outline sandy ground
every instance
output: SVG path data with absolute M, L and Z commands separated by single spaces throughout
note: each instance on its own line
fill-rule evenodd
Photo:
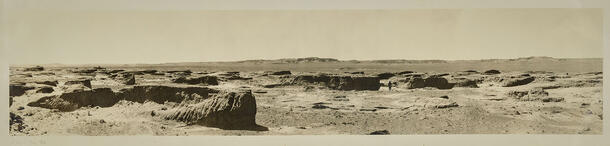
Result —
M 257 105 L 256 123 L 269 129 L 268 131 L 227 130 L 196 125 L 189 125 L 176 121 L 164 120 L 151 116 L 151 112 L 172 106 L 172 103 L 160 104 L 152 102 L 139 103 L 127 101 L 122 101 L 111 107 L 85 107 L 69 112 L 26 106 L 31 102 L 45 96 L 62 94 L 62 82 L 81 77 L 93 77 L 92 88 L 110 87 L 116 90 L 126 87 L 102 74 L 90 76 L 72 73 L 67 70 L 75 67 L 47 67 L 43 72 L 32 72 L 20 71 L 21 67 L 11 67 L 11 82 L 27 82 L 27 85 L 40 86 L 30 82 L 44 80 L 56 80 L 60 83 L 52 93 L 37 93 L 33 89 L 21 96 L 16 96 L 9 111 L 21 118 L 22 124 L 12 126 L 9 135 L 362 135 L 381 130 L 387 130 L 391 134 L 577 134 L 602 134 L 602 74 L 588 73 L 591 69 L 584 70 L 576 69 L 568 72 L 538 73 L 528 73 L 533 76 L 544 78 L 550 76 L 560 77 L 552 81 L 539 79 L 526 85 L 511 87 L 500 87 L 494 82 L 483 81 L 477 85 L 481 88 L 471 88 L 457 87 L 446 90 L 431 88 L 410 89 L 395 87 L 390 91 L 383 85 L 379 91 L 339 91 L 313 85 L 309 88 L 297 85 L 282 86 L 273 88 L 265 88 L 261 85 L 283 82 L 282 76 L 261 76 L 262 72 L 269 68 L 259 69 L 250 69 L 240 72 L 241 77 L 252 77 L 252 80 L 227 80 L 209 88 L 247 88 L 253 91 L 265 91 L 254 93 Z M 508 95 L 510 91 L 525 91 L 538 87 L 548 87 L 555 85 L 561 87 L 544 90 L 552 97 L 561 97 L 566 99 L 560 102 L 522 101 Z M 136 75 L 136 84 L 167 84 L 170 79 L 165 75 Z M 122 67 L 128 69 L 156 69 L 160 71 L 175 69 L 161 66 L 144 68 Z M 505 71 L 501 74 L 487 76 L 500 76 L 525 73 L 525 71 Z M 334 70 L 334 72 L 352 71 L 363 71 L 357 68 Z M 406 70 L 400 66 L 392 71 L 401 71 Z M 306 72 L 293 71 L 293 76 Z M 438 108 L 439 105 L 455 105 L 443 108 Z M 323 105 L 322 108 L 313 108 L 315 104 Z M 31 74 L 33 77 L 24 77 L 23 74 Z M 310 69 L 308 72 L 324 72 Z M 367 75 L 374 73 L 364 70 Z M 467 70 L 461 67 L 454 70 Z M 445 71 L 452 74 L 458 71 Z M 479 77 L 484 75 L 472 75 L 472 77 Z M 203 69 L 192 72 L 208 71 Z M 43 74 L 51 71 L 55 74 Z M 445 95 L 449 98 L 439 98 Z M 402 77 L 397 76 L 389 80 Z M 387 83 L 387 79 L 380 82 Z M 413 70 L 419 73 L 423 71 Z

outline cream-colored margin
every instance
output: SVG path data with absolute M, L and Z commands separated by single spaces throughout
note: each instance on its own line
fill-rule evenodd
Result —
M 65 146 L 76 145 L 81 146 L 86 145 L 99 146 L 114 145 L 145 145 L 149 146 L 156 145 L 162 146 L 175 145 L 277 145 L 285 146 L 300 145 L 399 145 L 433 146 L 442 145 L 458 145 L 475 146 L 480 145 L 509 146 L 518 145 L 522 146 L 529 145 L 550 145 L 554 146 L 575 145 L 597 146 L 610 145 L 610 138 L 608 128 L 609 121 L 605 119 L 603 135 L 475 135 L 422 135 L 400 136 L 240 136 L 188 136 L 184 137 L 168 136 L 111 136 L 107 137 L 101 136 L 96 137 L 76 136 L 46 136 L 8 137 L 8 62 L 7 58 L 10 54 L 5 47 L 5 30 L 1 30 L 0 46 L 3 47 L 0 51 L 0 98 L 1 119 L 0 126 L 5 134 L 1 134 L 1 145 L 11 146 L 16 145 L 50 145 Z M 609 56 L 608 40 L 610 24 L 610 1 L 602 0 L 436 0 L 432 1 L 406 0 L 401 1 L 387 0 L 364 1 L 360 0 L 337 0 L 333 1 L 323 0 L 289 0 L 281 1 L 269 0 L 255 1 L 239 0 L 243 3 L 236 3 L 236 1 L 223 1 L 206 0 L 210 3 L 202 8 L 239 9 L 253 9 L 257 8 L 288 9 L 300 8 L 305 9 L 338 9 L 367 8 L 372 9 L 395 8 L 604 8 L 604 50 L 604 83 L 609 81 L 608 74 L 610 70 L 608 66 Z M 604 96 L 610 92 L 609 86 L 604 86 Z M 68 2 L 68 0 L 55 0 L 46 2 Z M 0 8 L 4 9 L 4 0 L 0 0 Z M 608 100 L 604 97 L 604 107 L 608 105 Z M 118 4 L 119 0 L 105 1 Z M 608 108 L 604 108 L 604 114 L 608 115 Z M 142 1 L 141 5 L 148 5 L 149 3 Z M 302 2 L 297 6 L 295 1 Z M 1 17 L 6 14 L 0 11 Z M 170 1 L 175 4 L 180 1 Z M 29 0 L 34 3 L 37 1 Z

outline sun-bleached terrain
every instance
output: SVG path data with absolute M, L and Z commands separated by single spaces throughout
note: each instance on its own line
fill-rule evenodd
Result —
M 439 60 L 376 60 L 366 61 L 350 60 L 342 61 L 330 58 L 312 58 L 268 60 L 251 60 L 231 62 L 207 62 L 147 64 L 38 65 L 15 65 L 10 67 L 10 126 L 9 135 L 247 135 L 351 135 L 384 134 L 400 135 L 409 134 L 602 134 L 603 113 L 602 108 L 602 59 L 562 59 L 546 57 L 532 57 L 512 59 L 466 60 L 451 61 Z

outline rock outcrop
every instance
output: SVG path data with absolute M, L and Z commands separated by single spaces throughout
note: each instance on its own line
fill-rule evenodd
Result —
M 331 78 L 327 85 L 329 88 L 339 90 L 379 90 L 380 86 L 378 77 L 360 76 L 334 76 L 336 77 L 331 77 Z
M 40 87 L 37 91 L 36 89 L 36 93 L 50 93 L 54 92 L 54 91 L 53 87 L 49 86 L 42 86 L 44 87 Z
M 391 133 L 387 130 L 377 130 L 379 131 L 374 131 L 368 134 L 371 135 L 388 135 Z
M 167 120 L 175 120 L 184 122 L 188 124 L 194 124 L 212 127 L 217 127 L 223 129 L 252 129 L 257 127 L 255 120 L 256 112 L 257 112 L 255 99 L 251 92 L 223 92 L 204 100 L 199 103 L 181 106 L 161 113 L 162 117 Z
M 286 84 L 264 84 L 266 85 L 261 85 L 265 88 L 274 88 L 279 87 L 284 85 Z
M 74 73 L 87 74 L 95 73 L 94 72 L 98 71 L 98 68 L 90 68 L 88 69 L 75 69 L 70 72 Z
M 454 87 L 461 87 L 474 88 L 478 88 L 477 82 L 478 81 L 469 79 L 463 78 L 454 78 L 450 81 L 454 84 Z
M 97 88 L 99 89 L 87 90 L 75 90 L 71 92 L 64 93 L 60 95 L 49 96 L 43 97 L 36 101 L 26 104 L 29 106 L 35 107 L 39 107 L 53 109 L 57 109 L 61 111 L 73 111 L 81 107 L 86 106 L 93 106 L 108 107 L 113 105 L 120 100 L 113 91 L 109 88 Z
M 507 95 L 521 101 L 533 101 L 552 102 L 561 102 L 565 99 L 561 97 L 549 97 L 549 93 L 540 88 L 535 88 L 528 91 L 511 91 L 507 93 Z
M 9 96 L 20 96 L 24 94 L 25 94 L 26 91 L 34 89 L 34 87 L 26 86 L 25 83 L 10 83 L 9 86 Z
M 425 79 L 424 78 L 425 87 L 432 87 L 440 89 L 449 89 L 453 88 L 454 84 L 448 82 L 448 80 L 442 77 L 435 76 L 431 76 Z
M 44 69 L 44 67 L 40 66 L 37 66 L 33 67 L 25 68 L 24 71 L 43 71 Z
M 157 70 L 142 70 L 144 71 L 139 71 L 142 72 L 144 74 L 154 74 L 158 72 Z
M 515 78 L 505 79 L 502 84 L 502 87 L 510 87 L 524 85 L 528 84 L 534 81 L 536 79 L 533 77 L 519 77 Z
M 449 83 L 448 80 L 442 77 L 436 76 L 430 76 L 426 78 L 416 77 L 409 77 L 405 80 L 405 84 L 402 86 L 404 86 L 408 89 L 422 88 L 427 87 L 431 87 L 439 89 L 449 89 L 453 88 L 455 84 L 453 83 Z
M 28 106 L 33 106 L 54 109 L 58 109 L 62 111 L 72 111 L 84 106 L 93 106 L 108 107 L 113 105 L 120 100 L 125 100 L 143 103 L 145 101 L 152 101 L 158 103 L 163 103 L 168 101 L 173 102 L 180 102 L 188 98 L 192 99 L 197 98 L 206 98 L 209 91 L 209 88 L 193 87 L 181 87 L 159 86 L 137 86 L 130 88 L 126 88 L 118 92 L 114 92 L 109 88 L 98 88 L 90 90 L 73 90 L 57 96 L 50 96 L 44 97 L 34 102 L 29 103 Z
M 289 75 L 293 74 L 289 71 L 279 71 L 275 72 L 272 72 L 271 75 Z
M 401 71 L 403 72 L 398 72 L 398 75 L 402 75 L 414 73 L 414 71 Z
M 388 79 L 397 75 L 394 73 L 387 72 L 385 73 L 380 73 L 375 76 L 379 77 L 381 79 Z
M 205 87 L 189 86 L 172 86 L 150 85 L 141 85 L 132 87 L 125 88 L 117 92 L 112 91 L 110 88 L 100 88 L 89 90 L 77 90 L 59 95 L 43 97 L 36 101 L 27 104 L 28 106 L 55 109 L 66 112 L 77 110 L 78 108 L 89 106 L 109 107 L 114 105 L 121 100 L 143 103 L 147 101 L 163 104 L 166 102 L 173 102 L 180 103 L 180 106 L 159 113 L 164 119 L 181 121 L 190 124 L 195 124 L 226 129 L 263 130 L 261 126 L 256 125 L 255 121 L 256 111 L 256 103 L 255 98 L 249 90 L 245 91 L 232 92 L 228 91 L 219 92 Z M 156 114 L 150 114 L 155 116 Z
M 195 101 L 203 99 L 208 98 L 210 92 L 216 92 L 213 90 L 205 87 L 189 86 L 173 86 L 151 85 L 138 85 L 133 87 L 121 89 L 117 94 L 118 98 L 130 101 L 142 103 L 146 101 L 152 101 L 157 103 L 162 104 L 166 102 L 176 102 L 191 101 Z
M 219 78 L 223 81 L 232 80 L 251 80 L 254 78 L 248 77 L 242 77 L 239 72 L 225 72 L 227 73 L 218 74 Z
M 184 101 L 191 101 L 196 102 L 208 98 L 210 92 L 217 92 L 214 90 L 203 87 L 194 87 L 188 86 L 184 87 L 174 86 L 148 85 L 142 85 L 122 89 L 116 93 L 109 88 L 102 88 L 79 90 L 72 90 L 59 95 L 49 96 L 41 98 L 39 100 L 29 103 L 28 106 L 32 106 L 53 109 L 58 109 L 61 111 L 72 111 L 84 106 L 93 106 L 108 107 L 114 105 L 120 100 L 124 100 L 142 103 L 146 101 L 150 101 L 161 104 L 168 102 L 176 102 L 180 103 Z
M 122 74 L 117 74 L 114 78 L 120 82 L 126 85 L 135 85 L 136 83 L 135 75 L 131 73 L 120 73 Z
M 79 80 L 74 80 L 65 82 L 64 85 L 74 85 L 79 84 L 89 88 L 92 88 L 91 83 L 91 79 L 77 79 Z
M 254 78 L 248 77 L 242 77 L 238 75 L 234 75 L 234 76 L 223 77 L 224 80 L 251 80 Z
M 321 84 L 325 84 L 329 82 L 330 80 L 330 76 L 323 74 L 319 74 L 317 75 L 301 75 L 297 76 L 293 79 L 291 83 L 296 84 L 308 83 Z
M 125 72 L 130 73 L 136 75 L 140 75 L 149 74 L 153 75 L 157 73 L 159 71 L 155 70 L 138 70 L 136 71 L 127 71 Z
M 172 78 L 172 82 L 177 83 L 196 84 L 201 84 L 214 85 L 218 85 L 218 77 L 214 76 L 202 76 L 198 77 L 180 77 L 173 79 Z
M 379 90 L 380 86 L 379 79 L 378 77 L 366 76 L 350 76 L 332 75 L 330 76 L 322 74 L 317 75 L 300 75 L 294 78 L 291 83 L 296 84 L 317 84 L 325 86 L 331 89 L 340 90 Z
M 111 74 L 122 72 L 126 70 L 119 69 L 115 69 L 117 70 L 112 70 L 106 71 Z
M 27 125 L 23 122 L 23 118 L 21 116 L 17 115 L 12 112 L 9 112 L 9 131 L 17 131 L 21 132 L 28 129 L 26 129 Z
M 190 70 L 172 70 L 170 71 L 165 71 L 168 73 L 183 73 L 190 74 L 193 72 Z
M 490 75 L 498 74 L 502 73 L 498 70 L 488 70 L 483 73 L 483 74 Z
M 419 77 L 410 77 L 412 78 L 407 78 L 404 85 L 407 89 L 424 88 L 426 84 L 425 85 L 425 80 L 423 78 Z
M 59 81 L 38 81 L 34 83 L 39 84 L 40 84 L 52 86 L 57 86 L 58 82 Z
M 167 74 L 164 75 L 168 76 L 172 76 L 183 77 L 190 76 L 193 72 L 189 70 L 174 70 L 170 71 L 166 71 Z

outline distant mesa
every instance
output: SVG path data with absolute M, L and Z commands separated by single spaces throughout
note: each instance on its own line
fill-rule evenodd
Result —
M 559 59 L 551 57 L 543 56 L 531 56 L 529 57 L 524 57 L 513 59 L 508 59 L 508 61 L 561 61 L 566 59 Z
M 321 63 L 340 62 L 361 63 L 369 62 L 370 63 L 394 64 L 403 63 L 417 64 L 430 63 L 446 63 L 449 61 L 441 60 L 407 60 L 403 59 L 381 60 L 371 60 L 367 61 L 351 60 L 343 61 L 333 58 L 308 57 L 306 58 L 287 58 L 272 60 L 250 60 L 238 61 L 238 63 L 271 63 L 275 64 L 294 63 Z
M 340 60 L 332 58 L 326 58 L 312 57 L 308 57 L 306 58 L 301 58 L 291 59 L 293 58 L 287 59 L 281 59 L 279 60 L 285 62 L 289 63 L 293 63 L 308 62 L 337 62 Z
M 237 61 L 237 63 L 254 63 L 258 64 L 262 63 L 281 64 L 304 63 L 333 63 L 338 62 L 359 63 L 367 63 L 390 64 L 426 64 L 445 63 L 449 63 L 451 60 L 419 60 L 397 59 L 370 60 L 340 60 L 333 58 L 308 57 L 307 57 L 305 58 L 287 58 L 271 60 L 251 60 Z M 490 62 L 523 61 L 563 61 L 567 59 L 560 59 L 551 57 L 541 56 L 532 56 L 530 57 L 525 57 L 510 59 L 487 59 L 473 60 L 471 61 Z
M 567 59 L 556 58 L 544 56 L 532 56 L 528 57 L 524 57 L 509 59 L 482 59 L 479 61 L 484 62 L 494 62 L 513 61 L 564 61 Z
M 285 64 L 330 63 L 375 64 L 432 64 L 455 63 L 475 63 L 479 62 L 496 63 L 523 62 L 558 62 L 574 60 L 600 60 L 603 58 L 556 58 L 544 56 L 529 56 L 531 57 L 526 57 L 507 59 L 476 59 L 454 60 L 428 59 L 430 60 L 399 59 L 360 60 L 341 60 L 333 58 L 312 57 L 298 58 L 292 58 L 270 59 L 271 60 L 263 59 L 228 61 L 213 61 L 191 62 L 170 62 L 157 64 L 156 65 L 167 66 L 173 66 L 178 65 L 182 66 L 195 65 L 199 65 L 207 63 L 237 63 L 260 64 Z M 92 64 L 80 64 L 90 68 L 85 68 L 69 70 L 74 73 L 90 74 L 102 71 L 105 73 L 111 73 L 122 72 L 125 70 L 108 70 Z M 24 68 L 21 70 L 31 72 L 42 71 L 46 69 L 41 66 L 21 65 L 11 65 L 11 67 L 17 67 Z M 143 71 L 132 71 L 135 75 L 152 74 L 162 75 L 164 72 L 153 70 L 145 70 Z M 62 67 L 69 66 L 71 65 L 57 64 L 44 64 L 45 67 Z M 132 66 L 130 67 L 145 65 L 155 65 L 155 64 L 124 64 L 121 66 Z M 337 70 L 349 70 L 349 67 L 342 67 Z
M 339 62 L 339 60 L 338 59 L 330 58 L 311 57 L 305 57 L 307 58 L 287 58 L 272 60 L 253 60 L 237 61 L 240 63 L 314 63 L 318 62 L 322 63 L 327 62 Z
M 400 63 L 406 63 L 415 64 L 432 63 L 447 63 L 447 61 L 443 60 L 410 60 L 400 59 L 397 59 L 393 60 L 374 60 L 370 62 L 375 63 L 391 64 Z

